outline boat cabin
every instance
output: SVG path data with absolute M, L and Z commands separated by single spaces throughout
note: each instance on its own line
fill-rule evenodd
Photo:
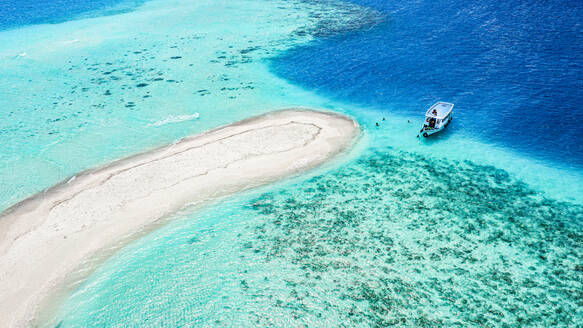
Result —
M 449 122 L 452 113 L 451 113 L 454 106 L 453 104 L 444 102 L 438 102 L 429 108 L 426 113 L 425 126 L 426 126 L 432 129 L 436 128 L 440 128 L 445 122 Z
M 425 137 L 438 132 L 442 130 L 452 120 L 453 110 L 454 105 L 452 103 L 442 102 L 437 102 L 427 110 L 425 120 L 423 127 L 420 132 Z

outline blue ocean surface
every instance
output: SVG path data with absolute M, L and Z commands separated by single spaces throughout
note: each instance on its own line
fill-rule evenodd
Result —
M 65 0 L 4 0 L 0 2 L 0 30 L 15 28 L 22 26 L 36 24 L 44 24 L 48 23 L 53 24 L 67 21 L 73 19 L 82 17 L 86 18 L 120 13 L 129 11 L 145 2 L 147 0 L 95 0 L 87 1 Z
M 552 0 L 527 3 L 516 0 L 504 2 L 355 0 L 351 2 L 310 0 L 152 0 L 152 6 L 137 7 L 144 1 L 1 1 L 0 5 L 0 41 L 32 38 L 13 47 L 1 41 L 0 78 L 0 183 L 0 210 L 87 169 L 232 122 L 275 109 L 300 106 L 338 110 L 358 120 L 364 136 L 350 154 L 315 171 L 214 202 L 200 211 L 185 210 L 174 215 L 172 222 L 121 249 L 74 289 L 41 327 L 259 327 L 389 327 L 519 327 L 527 326 L 578 327 L 583 320 L 581 305 L 583 285 L 583 196 L 577 182 L 583 168 L 583 133 L 578 125 L 583 113 L 583 3 Z M 426 140 L 414 138 L 425 109 L 438 100 L 456 103 L 454 122 L 443 134 Z M 127 12 L 131 14 L 31 29 L 17 27 Z
M 580 305 L 582 287 L 581 276 L 583 207 L 538 197 L 526 184 L 514 180 L 504 171 L 488 166 L 433 159 L 384 147 L 365 151 L 357 159 L 331 171 L 289 184 L 278 184 L 220 202 L 203 211 L 178 217 L 174 222 L 125 248 L 99 269 L 68 300 L 56 322 L 62 327 L 142 326 L 147 327 L 570 327 L 577 327 L 583 318 Z
M 339 100 L 371 106 L 378 109 L 413 116 L 421 116 L 427 107 L 438 100 L 456 103 L 453 133 L 462 132 L 544 160 L 551 160 L 575 168 L 583 168 L 583 130 L 580 125 L 583 111 L 583 2 L 579 1 L 467 1 L 452 0 L 426 1 L 351 0 L 351 2 L 376 9 L 386 16 L 385 22 L 374 28 L 321 39 L 306 46 L 292 49 L 272 61 L 271 67 L 274 72 L 306 88 Z

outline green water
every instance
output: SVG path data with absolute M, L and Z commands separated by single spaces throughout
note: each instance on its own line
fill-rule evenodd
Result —
M 312 90 L 303 90 L 271 74 L 265 61 L 287 49 L 323 37 L 369 27 L 385 19 L 373 11 L 339 2 L 238 0 L 232 1 L 174 1 L 150 1 L 131 13 L 0 32 L 0 108 L 5 117 L 0 122 L 0 210 L 7 207 L 78 172 L 227 123 L 275 109 L 298 105 L 335 110 L 355 117 L 364 131 L 357 149 L 334 164 L 302 176 L 222 200 L 198 212 L 183 212 L 170 224 L 123 248 L 77 288 L 44 327 L 102 327 L 267 326 L 274 327 L 389 326 L 578 326 L 583 319 L 583 245 L 581 225 L 583 221 L 583 174 L 552 164 L 535 160 L 471 138 L 455 129 L 455 118 L 449 132 L 425 142 L 415 137 L 423 118 L 391 115 L 392 108 L 365 108 L 326 99 Z
M 61 318 L 64 326 L 206 326 L 267 326 L 290 327 L 371 326 L 458 327 L 477 326 L 575 326 L 582 321 L 583 261 L 583 207 L 546 198 L 502 170 L 469 162 L 438 160 L 390 148 L 368 149 L 352 161 L 305 180 L 294 181 L 222 201 L 201 213 L 183 214 L 176 222 L 130 245 L 94 274 L 84 286 L 75 292 L 63 309 Z
M 3 118 L 0 122 L 0 182 L 0 211 L 34 193 L 49 187 L 83 170 L 107 163 L 115 159 L 169 143 L 183 137 L 271 110 L 289 106 L 321 104 L 320 98 L 290 85 L 269 72 L 264 60 L 292 46 L 313 40 L 313 36 L 328 27 L 316 26 L 317 19 L 349 11 L 353 6 L 311 4 L 300 1 L 199 1 L 177 0 L 173 1 L 150 1 L 131 13 L 73 21 L 61 24 L 32 26 L 0 33 L 0 108 Z M 340 15 L 329 28 L 356 25 L 354 16 Z

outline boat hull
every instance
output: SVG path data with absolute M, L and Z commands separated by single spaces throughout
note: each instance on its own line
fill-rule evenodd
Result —
M 439 128 L 428 129 L 422 128 L 420 132 L 420 134 L 424 137 L 428 137 L 437 133 L 445 129 L 449 124 L 451 122 L 452 118 L 451 118 L 446 122 Z

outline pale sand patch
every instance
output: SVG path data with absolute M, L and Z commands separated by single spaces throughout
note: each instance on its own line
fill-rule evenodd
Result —
M 289 109 L 255 117 L 184 139 L 174 144 L 114 162 L 104 167 L 84 172 L 77 176 L 17 204 L 0 215 L 0 316 L 3 325 L 14 327 L 31 325 L 39 310 L 72 276 L 92 269 L 86 268 L 105 249 L 116 249 L 178 210 L 239 191 L 268 183 L 303 170 L 312 168 L 350 147 L 361 133 L 358 124 L 350 118 L 338 114 L 299 109 Z

